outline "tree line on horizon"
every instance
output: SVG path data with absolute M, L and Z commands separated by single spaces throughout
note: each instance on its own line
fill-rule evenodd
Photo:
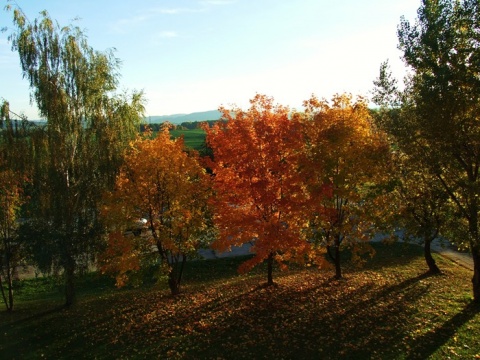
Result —
M 215 120 L 211 120 L 193 121 L 183 122 L 179 124 L 172 124 L 167 121 L 166 122 L 152 123 L 144 123 L 140 124 L 140 132 L 143 133 L 150 130 L 154 132 L 158 132 L 162 130 L 164 124 L 169 124 L 171 129 L 184 130 L 190 130 L 201 129 L 203 124 L 207 124 L 210 126 L 212 126 L 219 121 L 222 121 L 222 119 Z
M 401 88 L 386 63 L 381 64 L 379 77 L 374 80 L 373 101 L 380 107 L 372 112 L 366 98 L 337 93 L 330 101 L 313 96 L 304 103 L 305 111 L 294 113 L 268 96 L 256 94 L 249 109 L 221 109 L 222 121 L 203 124 L 210 156 L 201 158 L 197 152 L 186 149 L 182 139 L 171 139 L 167 125 L 153 138 L 149 129 L 140 132 L 145 100 L 142 92 L 118 92 L 119 62 L 112 53 L 92 50 L 80 28 L 72 26 L 60 27 L 45 11 L 31 23 L 19 8 L 9 6 L 15 29 L 8 37 L 14 51 L 18 52 L 24 77 L 29 81 L 32 96 L 47 124 L 43 127 L 30 127 L 27 121 L 13 121 L 7 100 L 1 106 L 0 157 L 0 287 L 7 310 L 14 310 L 14 269 L 26 259 L 45 272 L 61 272 L 65 280 L 65 305 L 75 304 L 75 277 L 93 263 L 116 278 L 118 286 L 138 279 L 142 269 L 156 267 L 160 278 L 165 278 L 173 295 L 180 292 L 184 264 L 201 247 L 210 246 L 221 251 L 252 241 L 254 255 L 239 268 L 242 273 L 261 263 L 267 263 L 267 284 L 272 286 L 274 264 L 282 268 L 294 262 L 322 267 L 332 263 L 335 278 L 342 278 L 341 252 L 350 249 L 354 263 L 361 264 L 374 252 L 368 241 L 378 232 L 394 238 L 400 228 L 405 239 L 418 239 L 425 244 L 425 259 L 430 273 L 440 272 L 430 252 L 430 243 L 441 235 L 472 252 L 474 264 L 472 283 L 474 302 L 480 302 L 480 252 L 479 215 L 480 126 L 478 122 L 480 89 L 480 9 L 476 1 L 422 0 L 415 23 L 402 18 L 398 27 L 399 46 L 409 73 Z

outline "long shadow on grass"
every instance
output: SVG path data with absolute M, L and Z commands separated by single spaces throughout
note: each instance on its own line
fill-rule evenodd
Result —
M 275 288 L 257 287 L 256 281 L 265 277 L 262 267 L 259 271 L 260 276 L 249 279 L 234 277 L 238 265 L 246 259 L 238 258 L 193 263 L 184 277 L 190 284 L 186 293 L 174 299 L 164 292 L 146 291 L 127 291 L 120 296 L 107 296 L 102 300 L 90 297 L 79 310 L 72 309 L 64 313 L 45 315 L 37 321 L 26 322 L 9 334 L 9 338 L 18 337 L 9 347 L 11 357 L 20 358 L 30 346 L 29 354 L 36 354 L 48 346 L 51 358 L 57 358 L 67 350 L 71 356 L 81 357 L 91 353 L 103 357 L 119 357 L 130 358 L 143 355 L 155 358 L 181 357 L 186 358 L 320 358 L 325 359 L 348 358 L 393 358 L 406 352 L 402 342 L 408 328 L 407 324 L 423 295 L 428 289 L 429 283 L 422 277 L 380 284 L 365 271 L 349 273 L 347 281 L 332 282 L 327 278 L 332 274 L 320 275 L 317 271 L 307 272 L 276 273 L 279 286 Z M 33 343 L 27 343 L 19 338 L 42 327 L 42 339 L 32 338 Z M 396 254 L 401 250 L 382 245 L 377 248 L 378 261 L 382 262 L 382 254 L 391 250 Z M 404 257 L 398 261 L 406 263 L 417 256 L 405 248 Z M 63 326 L 63 316 L 69 320 Z M 217 281 L 226 278 L 228 282 Z
M 44 311 L 38 312 L 32 315 L 23 317 L 17 320 L 4 324 L 0 327 L 0 331 L 3 335 L 0 339 L 0 348 L 3 358 L 8 359 L 23 358 L 26 352 L 30 352 L 34 349 L 40 349 L 48 345 L 53 340 L 51 335 L 56 333 L 61 326 L 57 321 L 61 318 L 62 314 L 65 310 L 65 306 L 58 306 Z M 20 315 L 17 313 L 11 315 L 17 317 Z
M 409 317 L 415 310 L 415 304 L 428 290 L 428 285 L 421 283 L 423 275 L 385 288 L 368 282 L 355 289 L 351 288 L 348 281 L 332 284 L 327 279 L 316 286 L 301 290 L 295 287 L 259 288 L 255 291 L 248 291 L 216 304 L 210 304 L 205 308 L 196 310 L 215 318 L 215 322 L 208 326 L 208 331 L 196 330 L 199 336 L 187 346 L 190 350 L 186 354 L 186 358 L 213 358 L 217 357 L 240 358 L 262 357 L 273 358 L 319 358 L 326 359 L 349 358 L 383 358 L 400 354 L 404 352 L 402 341 Z
M 61 306 L 55 306 L 50 309 L 32 314 L 33 315 L 26 316 L 17 320 L 15 320 L 5 325 L 0 326 L 0 332 L 3 332 L 5 326 L 10 326 L 8 327 L 20 325 L 24 323 L 30 323 L 35 321 L 39 321 L 43 318 L 62 311 L 62 310 L 66 310 L 64 305 L 59 305 Z M 9 315 L 11 314 L 7 314 L 7 316 Z M 15 316 L 17 315 L 16 313 Z
M 452 337 L 453 337 L 457 329 L 469 321 L 479 313 L 480 309 L 479 305 L 474 303 L 470 303 L 460 312 L 447 321 L 440 327 L 435 329 L 416 339 L 414 344 L 411 347 L 411 352 L 407 359 L 423 359 L 427 358 L 448 341 Z

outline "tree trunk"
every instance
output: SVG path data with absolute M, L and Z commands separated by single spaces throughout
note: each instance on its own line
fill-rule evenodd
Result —
M 5 294 L 5 291 L 3 283 L 1 277 L 0 278 L 0 285 L 2 296 L 4 300 L 8 312 L 14 311 L 13 310 L 14 303 L 13 284 L 13 269 L 11 268 L 10 255 L 10 251 L 11 250 L 7 250 L 6 259 L 6 264 L 5 264 L 7 276 L 6 279 L 6 286 L 8 294 L 8 300 L 7 298 L 7 294 Z M 8 249 L 8 246 L 6 246 L 7 248 Z
M 335 279 L 341 279 L 342 277 L 341 263 L 340 252 L 340 234 L 339 234 L 334 237 L 334 255 L 332 256 L 334 261 L 335 267 Z
M 182 254 L 182 260 L 179 271 L 178 272 L 177 278 L 178 280 L 178 285 L 180 286 L 184 269 L 184 268 L 187 258 L 188 257 L 184 254 Z
M 65 280 L 65 304 L 67 307 L 72 306 L 75 302 L 76 298 L 75 289 L 75 260 L 68 254 L 66 261 L 66 265 L 64 269 L 65 273 L 64 272 Z
M 424 242 L 424 255 L 427 265 L 429 269 L 429 273 L 433 274 L 437 274 L 441 273 L 441 272 L 432 256 L 431 251 L 431 241 L 433 240 L 428 237 L 425 237 Z
M 267 260 L 267 286 L 271 286 L 274 285 L 273 276 L 273 266 L 274 256 L 273 252 L 271 252 L 268 257 Z
M 472 253 L 474 272 L 472 279 L 473 293 L 473 301 L 476 303 L 480 303 L 480 239 L 478 225 L 478 211 L 479 207 L 477 201 L 477 197 L 474 195 L 472 195 L 472 204 L 470 208 L 469 228 L 470 236 L 470 248 Z
M 333 247 L 334 250 L 332 254 L 332 246 L 327 245 L 327 253 L 330 259 L 334 262 L 335 270 L 335 279 L 341 279 L 342 277 L 341 265 L 340 256 L 340 250 L 339 241 L 335 240 Z
M 473 301 L 476 303 L 480 303 L 480 245 L 472 245 L 471 247 L 473 260 L 474 272 L 472 279 L 473 291 Z
M 179 282 L 178 282 L 174 271 L 172 269 L 169 273 L 168 278 L 168 284 L 171 291 L 171 294 L 174 296 L 178 295 L 180 292 L 180 286 Z
M 335 253 L 334 257 L 335 269 L 335 279 L 341 279 L 342 277 L 341 263 L 340 256 L 340 247 L 338 243 L 337 245 L 337 240 L 334 247 Z
M 171 269 L 168 275 L 168 281 L 169 287 L 173 296 L 180 294 L 180 286 L 184 268 L 187 258 L 186 256 L 182 254 L 182 260 L 179 266 L 178 257 L 172 258 L 172 264 L 169 265 Z
M 9 312 L 13 311 L 14 305 L 13 283 L 13 277 L 9 269 L 8 272 L 9 273 L 8 280 L 8 291 L 9 303 L 8 310 Z
M 14 301 L 13 292 L 13 272 L 12 265 L 10 259 L 10 254 L 11 256 L 10 249 L 9 251 L 8 249 L 6 258 L 7 276 L 8 298 L 8 311 L 13 311 L 13 305 Z
M 3 284 L 1 274 L 0 275 L 0 289 L 7 311 L 11 311 L 10 310 L 8 303 L 7 298 L 5 293 Z

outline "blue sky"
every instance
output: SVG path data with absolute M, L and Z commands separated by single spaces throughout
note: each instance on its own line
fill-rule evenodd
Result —
M 302 103 L 313 93 L 320 97 L 331 98 L 336 92 L 349 92 L 355 95 L 368 95 L 382 61 L 389 59 L 394 72 L 401 77 L 404 73 L 397 44 L 396 29 L 402 15 L 413 21 L 421 0 L 154 0 L 81 0 L 17 0 L 17 3 L 31 20 L 38 16 L 39 11 L 45 9 L 63 26 L 78 17 L 77 25 L 86 31 L 91 46 L 97 50 L 115 48 L 117 57 L 121 59 L 121 88 L 144 90 L 148 102 L 146 106 L 148 116 L 210 110 L 235 104 L 244 108 L 257 92 L 273 96 L 278 103 L 299 109 Z M 11 52 L 6 33 L 0 33 L 0 97 L 8 100 L 13 111 L 26 114 L 31 119 L 38 119 L 36 108 L 29 105 L 29 91 L 27 82 L 22 78 L 17 54 Z M 2 10 L 8 1 L 1 0 L 0 27 L 12 25 L 11 14 Z

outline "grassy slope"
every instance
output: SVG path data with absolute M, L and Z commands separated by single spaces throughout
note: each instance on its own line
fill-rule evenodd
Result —
M 331 281 L 332 271 L 298 268 L 276 273 L 277 288 L 265 288 L 259 285 L 266 280 L 263 268 L 244 276 L 237 275 L 235 270 L 242 258 L 191 262 L 188 266 L 183 294 L 173 299 L 164 286 L 147 287 L 136 289 L 114 290 L 110 279 L 90 278 L 81 284 L 79 303 L 74 309 L 61 309 L 62 295 L 50 284 L 43 284 L 44 293 L 36 294 L 25 283 L 18 295 L 18 308 L 14 314 L 0 313 L 0 352 L 2 359 L 57 358 L 182 358 L 192 359 L 283 358 L 361 359 L 470 358 L 480 357 L 478 337 L 480 330 L 480 313 L 470 303 L 471 293 L 470 272 L 440 257 L 436 258 L 445 275 L 430 277 L 424 276 L 425 266 L 420 247 L 398 244 L 389 246 L 376 244 L 377 254 L 363 269 L 346 268 L 345 281 Z

